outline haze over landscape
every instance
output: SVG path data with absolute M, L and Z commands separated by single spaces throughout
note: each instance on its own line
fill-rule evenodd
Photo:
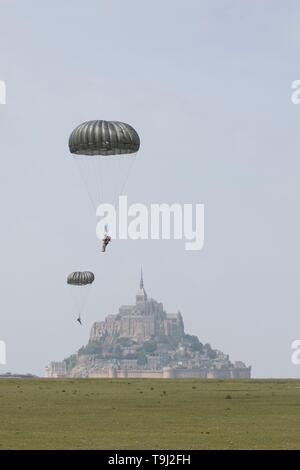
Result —
M 298 214 L 299 196 L 299 135 L 300 107 L 291 103 L 291 83 L 300 77 L 300 68 L 297 60 L 300 42 L 299 24 L 300 4 L 295 1 L 236 2 L 227 0 L 172 2 L 128 0 L 46 2 L 2 0 L 0 20 L 0 77 L 7 85 L 6 105 L 0 105 L 1 206 L 0 337 L 7 344 L 7 365 L 0 365 L 0 373 L 11 372 L 43 374 L 46 363 L 67 357 L 87 342 L 91 325 L 134 300 L 142 264 L 148 295 L 162 302 L 168 311 L 181 311 L 187 331 L 228 354 L 232 360 L 241 360 L 252 366 L 252 377 L 300 377 L 300 367 L 291 363 L 291 342 L 300 338 L 299 309 L 300 224 Z M 68 148 L 68 136 L 76 125 L 88 119 L 116 119 L 132 124 L 141 137 L 141 147 L 126 189 L 130 203 L 203 203 L 205 207 L 205 245 L 201 251 L 185 251 L 183 241 L 114 241 L 104 256 L 95 233 L 96 219 Z M 95 273 L 95 282 L 86 309 L 82 328 L 76 323 L 66 280 L 68 272 L 87 268 Z

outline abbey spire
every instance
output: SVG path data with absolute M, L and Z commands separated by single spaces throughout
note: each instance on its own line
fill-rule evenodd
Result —
M 142 267 L 141 269 L 140 286 L 140 288 L 136 296 L 136 303 L 142 303 L 146 301 L 147 301 L 147 294 L 144 288 L 143 274 Z

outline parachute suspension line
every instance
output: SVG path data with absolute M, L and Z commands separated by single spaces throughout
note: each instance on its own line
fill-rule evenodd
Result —
M 104 177 L 103 172 L 104 174 L 104 168 L 103 156 L 98 156 L 97 158 L 99 161 L 99 165 L 98 163 L 97 167 L 99 178 L 99 201 L 101 202 L 104 200 L 105 182 L 103 181 Z
M 77 165 L 78 170 L 86 188 L 90 201 L 94 209 L 94 211 L 96 211 L 96 207 L 91 194 L 87 181 L 86 176 L 85 176 L 81 166 L 81 161 L 84 159 L 81 157 L 74 157 L 76 162 L 76 167 Z
M 80 286 L 84 291 L 82 298 L 82 300 L 80 306 L 80 310 L 83 310 L 86 304 L 90 293 L 90 289 L 91 285 L 86 285 L 88 286 Z M 83 312 L 78 312 L 81 313 Z
M 95 173 L 88 178 L 92 184 L 94 191 L 91 190 L 94 200 L 94 206 L 97 208 L 100 202 L 109 203 L 116 205 L 118 196 L 122 194 L 129 178 L 135 162 L 136 155 L 119 155 L 115 156 L 94 156 L 89 158 L 92 159 L 92 166 L 90 161 L 89 165 L 88 173 Z
M 95 201 L 94 201 L 96 209 L 102 201 L 103 188 L 102 181 L 102 158 L 104 157 L 100 157 L 97 155 L 89 157 L 89 173 L 94 173 L 90 177 L 92 181 L 92 184 Z
M 124 180 L 123 180 L 119 194 L 120 195 L 122 195 L 123 191 L 124 191 L 128 180 L 132 172 L 136 159 L 136 154 L 135 154 L 131 156 L 130 157 L 130 164 L 127 170 Z M 114 205 L 116 205 L 118 194 L 117 190 L 115 193 L 114 201 Z M 125 158 L 121 156 L 120 156 L 120 158 Z
M 91 176 L 92 184 L 92 189 L 93 195 L 95 199 L 94 200 L 95 208 L 97 208 L 99 203 L 99 196 L 98 198 L 99 190 L 99 185 L 97 175 L 97 157 L 93 156 L 89 156 L 88 158 L 89 162 L 88 161 L 89 170 L 89 174 L 93 173 L 92 174 Z M 94 192 L 93 190 L 94 187 Z
M 80 315 L 84 313 L 84 309 L 86 305 L 90 292 L 91 285 L 86 285 L 82 286 L 69 286 L 73 288 L 69 289 L 69 290 L 76 315 Z
M 101 203 L 102 203 L 104 195 L 104 188 L 102 179 L 103 167 L 103 157 L 101 156 L 96 156 L 94 161 L 95 163 L 95 172 L 97 183 L 97 196 L 98 200 L 97 202 L 97 206 Z
M 69 292 L 73 306 L 73 308 L 76 314 L 78 314 L 80 309 L 79 306 L 78 295 L 75 291 L 75 286 L 68 286 L 69 288 Z
M 120 181 L 119 180 L 122 168 L 121 167 L 121 163 L 120 159 L 123 157 L 119 155 L 117 155 L 113 160 L 112 164 L 113 168 L 113 173 L 117 175 L 117 183 L 113 191 L 112 196 L 112 203 L 115 207 L 117 202 L 116 200 L 119 194 L 120 195 L 121 194 L 119 185 Z
M 93 170 L 93 163 L 92 158 L 91 156 L 87 156 L 85 160 L 83 159 L 82 158 L 83 166 L 85 161 L 86 163 L 85 167 L 86 175 L 86 179 L 87 185 L 90 191 L 91 197 L 93 201 L 94 208 L 96 211 L 95 187 L 94 189 L 95 184 L 94 182 L 95 176 Z

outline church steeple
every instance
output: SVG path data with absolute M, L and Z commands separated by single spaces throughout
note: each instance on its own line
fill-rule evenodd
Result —
M 146 300 L 147 302 L 147 294 L 144 288 L 143 274 L 142 267 L 141 269 L 140 286 L 140 288 L 136 296 L 136 303 L 144 303 Z

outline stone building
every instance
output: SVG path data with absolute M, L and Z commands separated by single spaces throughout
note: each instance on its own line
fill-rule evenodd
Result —
M 94 323 L 91 330 L 90 338 L 90 342 L 96 342 L 101 338 L 105 336 L 114 337 L 130 337 L 140 342 L 146 341 L 155 336 L 161 335 L 172 336 L 180 338 L 184 333 L 184 329 L 183 320 L 180 312 L 173 314 L 167 314 L 163 308 L 163 304 L 153 299 L 149 299 L 145 290 L 142 273 L 141 272 L 140 288 L 136 296 L 136 301 L 135 305 L 124 305 L 120 307 L 117 315 L 110 315 L 106 317 L 105 321 Z
M 46 368 L 45 373 L 46 377 L 50 377 L 54 378 L 65 377 L 67 374 L 67 369 L 65 361 L 60 362 L 56 362 L 52 361 Z

